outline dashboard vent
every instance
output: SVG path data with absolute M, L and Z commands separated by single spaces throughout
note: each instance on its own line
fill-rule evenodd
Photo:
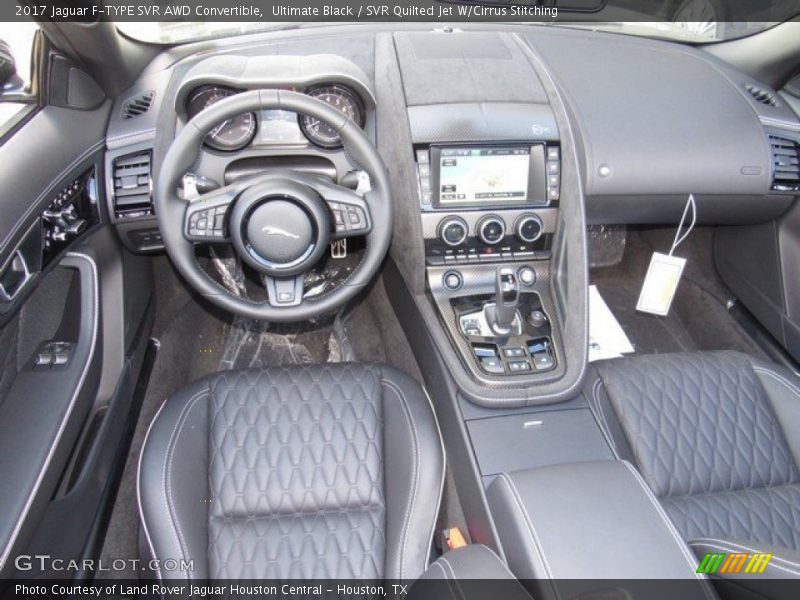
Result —
M 794 140 L 773 135 L 770 135 L 769 138 L 773 156 L 773 171 L 772 190 L 779 191 L 800 191 L 800 142 Z
M 155 92 L 149 91 L 129 99 L 123 104 L 122 115 L 124 119 L 131 119 L 139 116 L 147 112 L 150 108 L 155 97 Z
M 758 102 L 762 104 L 774 107 L 781 106 L 775 94 L 768 90 L 749 84 L 745 86 L 749 94 Z
M 115 215 L 119 218 L 135 218 L 153 214 L 151 175 L 151 151 L 121 156 L 113 161 L 114 203 Z

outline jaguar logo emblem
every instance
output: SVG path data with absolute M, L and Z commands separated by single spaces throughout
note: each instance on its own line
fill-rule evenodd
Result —
M 278 227 L 268 225 L 261 228 L 261 232 L 267 235 L 277 235 L 288 238 L 293 239 L 299 239 L 299 235 L 295 234 Z

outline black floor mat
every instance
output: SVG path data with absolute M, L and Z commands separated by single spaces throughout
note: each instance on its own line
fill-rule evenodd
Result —
M 719 279 L 713 266 L 712 253 L 713 230 L 699 229 L 693 232 L 687 242 L 679 247 L 675 254 L 689 259 L 668 316 L 660 317 L 639 312 L 635 309 L 652 253 L 656 251 L 668 252 L 674 230 L 629 230 L 625 253 L 621 264 L 592 270 L 590 278 L 629 338 L 637 354 L 652 354 L 706 350 L 737 350 L 763 358 L 767 357 L 728 312 L 726 303 L 732 296 Z

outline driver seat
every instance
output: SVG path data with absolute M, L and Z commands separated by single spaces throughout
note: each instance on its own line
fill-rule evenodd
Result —
M 387 366 L 346 363 L 281 367 L 218 373 L 191 384 L 165 401 L 149 428 L 140 459 L 138 481 L 140 516 L 149 554 L 165 566 L 158 575 L 164 579 L 417 579 L 426 569 L 443 486 L 444 452 L 434 411 L 424 390 L 406 374 Z

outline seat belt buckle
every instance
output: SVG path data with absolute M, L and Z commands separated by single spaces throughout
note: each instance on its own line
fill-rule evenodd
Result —
M 466 546 L 468 544 L 464 536 L 458 527 L 443 529 L 444 546 L 449 550 L 454 550 Z

